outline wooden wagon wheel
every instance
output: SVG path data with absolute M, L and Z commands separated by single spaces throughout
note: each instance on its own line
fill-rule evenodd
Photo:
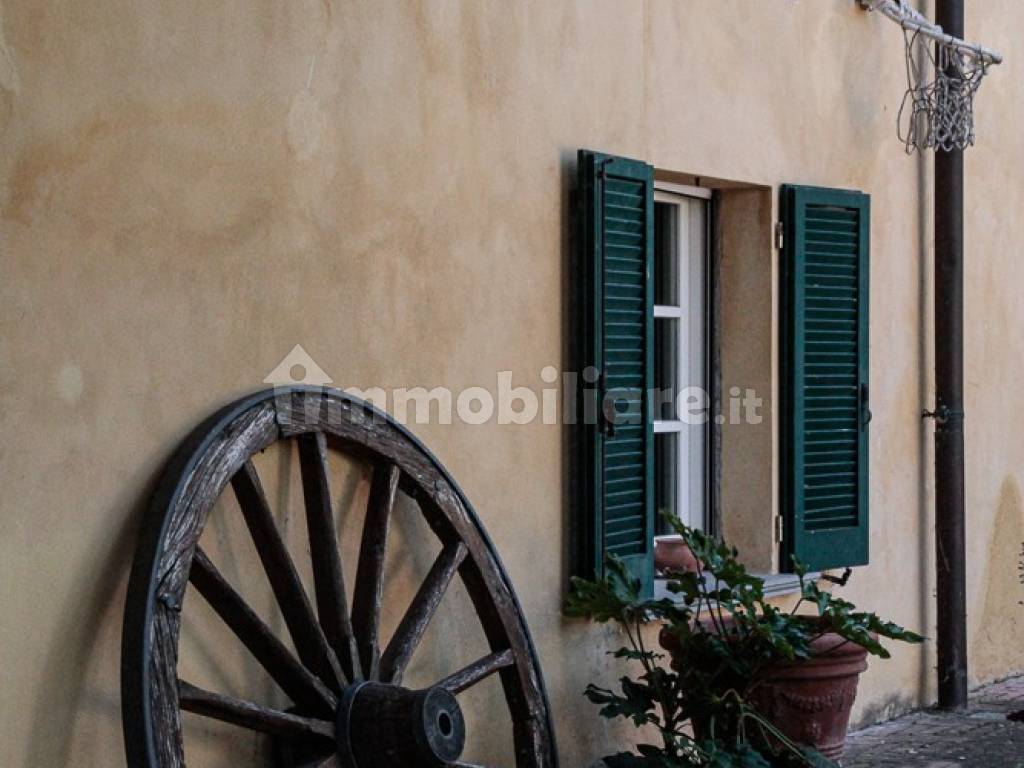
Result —
M 175 768 L 185 765 L 182 710 L 273 736 L 291 746 L 290 755 L 303 755 L 303 765 L 348 768 L 459 765 L 466 725 L 456 696 L 490 676 L 498 673 L 511 722 L 517 768 L 553 768 L 557 762 L 548 706 L 536 654 L 512 586 L 472 507 L 437 459 L 405 429 L 369 405 L 337 391 L 297 387 L 265 391 L 232 404 L 207 420 L 185 441 L 163 475 L 142 530 L 129 584 L 122 645 L 122 715 L 129 768 Z M 293 704 L 280 710 L 199 688 L 177 677 L 182 602 L 189 586 L 200 594 Z M 198 544 L 212 506 L 230 483 L 294 646 L 293 652 L 242 598 Z M 491 652 L 424 689 L 409 690 L 401 686 L 404 671 L 454 576 L 461 577 Z M 440 543 L 440 552 L 389 641 L 379 637 L 389 520 L 397 489 L 411 497 Z M 251 457 L 280 439 L 297 441 L 315 597 L 310 600 L 291 555 L 275 523 Z M 351 598 L 347 595 L 336 524 L 332 516 L 326 452 L 328 445 L 373 467 Z

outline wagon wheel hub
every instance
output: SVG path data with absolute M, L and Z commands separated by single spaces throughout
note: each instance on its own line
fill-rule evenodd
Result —
M 465 720 L 456 698 L 447 690 L 437 686 L 418 691 L 414 691 L 398 686 L 372 682 L 365 682 L 347 688 L 338 708 L 336 727 L 339 760 L 343 768 L 412 768 L 449 765 L 460 757 L 465 743 Z

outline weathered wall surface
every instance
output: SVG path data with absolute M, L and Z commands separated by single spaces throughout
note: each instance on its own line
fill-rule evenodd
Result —
M 773 460 L 777 435 L 777 420 L 772 418 L 776 393 L 773 387 L 773 352 L 779 329 L 774 322 L 776 273 L 773 267 L 772 190 L 766 189 L 721 190 L 718 199 L 718 294 L 720 390 L 726 419 L 721 428 L 719 508 L 722 536 L 743 552 L 745 565 L 754 572 L 770 572 L 776 569 L 778 554 L 774 535 L 764 535 L 772 529 L 777 499 L 776 469 Z M 756 418 L 759 422 L 742 418 L 734 420 L 730 404 L 750 391 L 762 400 Z
M 513 370 L 516 382 L 538 387 L 543 366 L 563 366 L 567 326 L 569 191 L 578 146 L 644 158 L 661 169 L 773 186 L 788 182 L 859 188 L 872 194 L 872 560 L 845 593 L 910 626 L 931 630 L 930 454 L 919 411 L 928 404 L 930 269 L 920 258 L 918 167 L 892 135 L 904 83 L 900 30 L 859 10 L 853 0 L 484 2 L 93 2 L 1 0 L 0 13 L 0 312 L 0 616 L 0 752 L 9 766 L 99 766 L 120 762 L 118 663 L 123 592 L 140 508 L 155 473 L 178 439 L 216 405 L 253 388 L 297 342 L 342 386 L 494 386 L 496 371 Z M 996 677 L 1024 667 L 1015 554 L 1024 535 L 1017 382 L 1023 380 L 1024 309 L 1019 299 L 1022 219 L 1020 123 L 1024 13 L 1013 0 L 968 0 L 970 34 L 1009 54 L 979 96 L 978 147 L 968 152 L 967 418 L 971 652 L 975 679 Z M 415 426 L 464 486 L 502 553 L 535 634 L 558 722 L 563 764 L 575 767 L 608 750 L 616 738 L 579 694 L 587 682 L 616 676 L 604 653 L 616 638 L 559 614 L 566 555 L 564 430 L 556 425 Z M 899 649 L 888 664 L 874 663 L 863 681 L 857 717 L 871 718 L 931 699 L 932 650 Z

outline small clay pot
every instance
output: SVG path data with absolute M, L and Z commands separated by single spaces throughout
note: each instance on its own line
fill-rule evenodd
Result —
M 704 566 L 694 555 L 680 535 L 655 536 L 654 564 L 657 571 L 663 574 L 668 571 L 683 572 L 701 572 Z

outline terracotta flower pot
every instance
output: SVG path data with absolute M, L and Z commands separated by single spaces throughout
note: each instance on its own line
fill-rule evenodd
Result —
M 867 667 L 867 650 L 833 633 L 827 633 L 811 642 L 811 658 L 790 662 L 781 662 L 769 671 L 764 681 L 747 695 L 748 702 L 781 732 L 795 742 L 810 746 L 836 762 L 842 757 L 852 708 L 856 695 L 860 675 Z M 677 668 L 678 639 L 664 628 L 660 636 L 661 645 L 673 656 L 673 667 Z M 695 731 L 701 731 L 701 723 L 694 722 Z
M 668 535 L 655 537 L 654 565 L 657 571 L 663 574 L 667 571 L 686 572 L 700 572 L 704 565 L 696 558 L 689 547 L 679 535 Z
M 796 662 L 780 663 L 771 671 L 766 681 L 750 694 L 749 702 L 785 735 L 794 741 L 811 746 L 830 759 L 837 761 L 842 758 L 852 707 L 856 696 L 860 673 L 867 669 L 867 650 L 833 633 L 828 633 L 812 642 L 812 658 Z

